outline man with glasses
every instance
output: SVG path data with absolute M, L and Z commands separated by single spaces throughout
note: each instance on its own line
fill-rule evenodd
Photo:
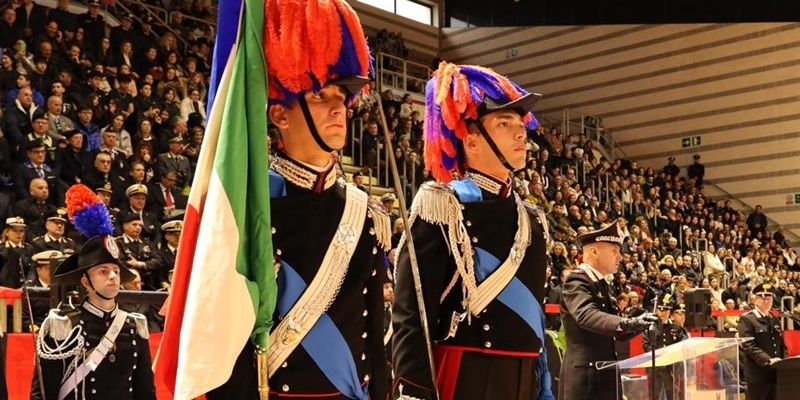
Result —
M 786 356 L 787 348 L 784 342 L 779 319 L 770 313 L 773 304 L 774 288 L 771 284 L 763 283 L 755 287 L 752 292 L 755 297 L 755 306 L 752 311 L 744 314 L 740 317 L 738 327 L 738 337 L 743 338 L 753 338 L 754 340 L 745 342 L 740 345 L 746 356 L 743 358 L 744 368 L 744 379 L 747 384 L 747 400 L 776 400 L 777 375 L 773 365 Z

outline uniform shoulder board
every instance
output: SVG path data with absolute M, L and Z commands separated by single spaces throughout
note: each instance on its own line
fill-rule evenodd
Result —
M 745 316 L 753 314 L 753 310 L 750 310 L 742 314 L 742 316 Z
M 75 325 L 73 319 L 78 319 L 80 314 L 80 310 L 76 308 L 71 308 L 67 309 L 51 309 L 42 324 L 40 332 L 49 336 L 55 340 L 60 341 L 66 340 L 69 337 L 74 325 Z
M 149 332 L 148 325 L 146 317 L 142 314 L 138 313 L 129 313 L 128 315 L 134 320 L 136 327 L 137 334 L 144 339 L 149 339 Z
M 423 184 L 415 197 L 410 212 L 411 220 L 418 216 L 428 223 L 439 225 L 447 225 L 460 220 L 461 212 L 461 205 L 457 197 L 453 188 L 448 185 L 432 181 Z
M 389 215 L 383 206 L 372 201 L 369 201 L 369 208 L 374 227 L 375 235 L 378 242 L 385 252 L 391 250 L 391 238 L 392 232 L 391 221 Z

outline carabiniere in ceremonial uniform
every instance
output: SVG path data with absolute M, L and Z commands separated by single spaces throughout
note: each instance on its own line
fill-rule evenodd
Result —
M 370 206 L 369 195 L 338 178 L 332 153 L 344 146 L 346 135 L 346 108 L 369 81 L 372 68 L 365 37 L 355 12 L 342 0 L 319 1 L 311 0 L 280 1 L 267 0 L 265 28 L 270 34 L 266 49 L 270 82 L 268 105 L 269 118 L 280 133 L 284 150 L 272 158 L 269 176 L 272 241 L 278 288 L 276 309 L 266 351 L 270 398 L 332 400 L 347 399 L 386 399 L 387 372 L 383 345 L 383 285 L 385 273 L 385 254 L 391 237 L 388 215 L 378 207 Z M 228 382 L 205 396 L 209 400 L 258 399 L 258 381 L 253 354 L 256 343 L 245 346 Z M 317 43 L 316 29 L 325 34 L 325 43 L 337 48 L 298 48 L 298 44 Z M 293 21 L 292 27 L 284 24 L 287 17 Z M 299 53 L 303 61 L 294 58 Z M 263 361 L 263 354 L 255 359 Z
M 41 326 L 37 349 L 41 362 L 44 392 L 46 396 L 42 398 L 39 383 L 34 381 L 32 399 L 63 399 L 76 397 L 80 399 L 119 399 L 156 400 L 151 364 L 146 317 L 140 314 L 128 313 L 116 307 L 110 310 L 102 310 L 88 299 L 79 306 L 52 310 Z M 119 251 L 112 236 L 96 236 L 86 242 L 79 252 L 69 257 L 58 266 L 53 281 L 56 285 L 77 285 L 90 268 L 106 263 L 113 264 L 119 267 L 121 283 L 133 279 L 133 275 L 119 260 Z
M 398 251 L 393 322 L 394 399 L 435 399 L 437 390 L 441 400 L 514 399 L 553 399 L 544 346 L 544 316 L 543 312 L 547 227 L 543 211 L 525 203 L 512 189 L 509 172 L 516 168 L 509 163 L 525 162 L 518 151 L 524 144 L 525 126 L 532 127 L 537 123 L 529 111 L 541 95 L 526 92 L 498 74 L 481 67 L 449 64 L 443 62 L 428 84 L 429 96 L 425 114 L 439 117 L 426 122 L 426 136 L 441 136 L 426 143 L 426 161 L 440 183 L 424 184 L 413 201 L 409 218 L 435 361 L 436 383 L 432 382 L 424 334 L 412 272 L 411 257 L 405 236 L 401 239 Z M 477 146 L 491 146 L 497 158 L 490 164 L 482 164 L 472 156 L 477 153 L 471 150 L 450 159 L 442 147 L 467 148 L 472 139 L 484 141 Z M 444 115 L 459 108 L 450 103 L 467 103 L 465 114 Z M 463 94 L 470 99 L 459 98 L 454 87 L 464 83 Z M 476 164 L 493 169 L 491 174 L 474 168 Z M 457 171 L 461 179 L 451 180 L 453 171 Z M 446 93 L 430 92 L 443 87 Z M 476 93 L 481 93 L 480 101 L 474 99 Z

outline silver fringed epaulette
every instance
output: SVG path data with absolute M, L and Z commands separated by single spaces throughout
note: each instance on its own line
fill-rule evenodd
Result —
M 137 333 L 141 338 L 145 339 L 149 339 L 149 334 L 148 323 L 146 318 L 143 314 L 137 313 L 129 313 L 128 316 L 132 318 L 136 326 Z
M 42 324 L 42 325 L 39 331 L 49 336 L 55 340 L 60 341 L 66 340 L 70 335 L 73 328 L 73 323 L 70 315 L 65 313 L 58 309 L 51 309 Z
M 448 185 L 433 181 L 425 183 L 421 186 L 413 202 L 410 212 L 410 223 L 418 216 L 428 223 L 439 225 L 445 225 L 457 220 L 461 219 L 461 204 L 456 196 L 453 188 Z
M 390 217 L 389 215 L 383 206 L 374 202 L 369 202 L 370 215 L 373 221 L 375 236 L 380 246 L 385 251 L 391 250 L 391 242 L 392 230 Z

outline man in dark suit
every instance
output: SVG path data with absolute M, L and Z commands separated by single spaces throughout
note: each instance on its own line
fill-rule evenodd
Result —
M 43 179 L 47 184 L 49 190 L 46 201 L 50 204 L 55 205 L 64 205 L 64 191 L 57 178 L 57 172 L 50 165 L 45 162 L 46 154 L 46 146 L 40 141 L 33 141 L 28 143 L 27 151 L 28 161 L 15 166 L 14 183 L 17 190 L 18 199 L 30 198 L 32 196 L 29 190 L 31 181 L 36 178 Z
M 67 140 L 67 146 L 56 150 L 56 163 L 59 167 L 59 178 L 68 185 L 81 183 L 84 176 L 90 167 L 91 163 L 91 156 L 83 150 L 83 135 L 79 129 L 73 129 L 64 133 Z
M 30 41 L 33 37 L 33 36 L 44 32 L 46 21 L 47 23 L 47 8 L 36 3 L 32 0 L 23 0 L 21 6 L 15 9 L 16 13 L 16 18 L 15 25 L 21 30 L 26 41 Z
M 647 329 L 658 319 L 650 313 L 634 318 L 625 318 L 618 316 L 618 310 L 612 296 L 606 276 L 617 272 L 621 260 L 620 247 L 624 239 L 624 233 L 616 222 L 604 228 L 577 237 L 583 248 L 583 263 L 567 277 L 562 293 L 561 310 L 562 323 L 565 329 L 566 345 L 560 376 L 558 400 L 619 400 L 622 396 L 620 384 L 614 369 L 597 370 L 596 362 L 616 360 L 615 340 L 628 340 Z
M 45 179 L 35 178 L 29 182 L 29 197 L 25 198 L 16 202 L 13 207 L 13 211 L 14 215 L 21 217 L 25 220 L 27 227 L 26 234 L 26 238 L 28 242 L 32 241 L 35 237 L 43 235 L 46 231 L 45 226 L 46 216 L 55 211 L 57 207 L 47 201 L 49 189 Z
M 750 292 L 755 296 L 755 308 L 751 311 L 744 314 L 739 318 L 738 331 L 738 338 L 753 338 L 754 340 L 741 343 L 741 347 L 745 355 L 742 359 L 744 370 L 744 380 L 747 384 L 747 400 L 776 400 L 777 380 L 777 374 L 772 365 L 787 356 L 787 349 L 783 336 L 780 320 L 771 314 L 775 288 L 771 284 L 761 283 Z
M 159 181 L 150 185 L 148 192 L 148 210 L 159 216 L 160 220 L 164 222 L 178 215 L 182 215 L 182 213 L 185 209 L 187 204 L 187 198 L 183 194 L 179 188 L 174 185 L 177 178 L 177 173 L 173 171 L 167 170 L 160 173 Z
M 110 154 L 103 152 L 94 153 L 92 168 L 88 168 L 88 172 L 84 175 L 83 182 L 87 187 L 94 188 L 102 187 L 108 182 L 111 186 L 112 195 L 109 207 L 119 207 L 123 203 L 125 187 L 124 186 L 124 179 L 118 174 L 112 172 L 111 167 L 112 160 Z

